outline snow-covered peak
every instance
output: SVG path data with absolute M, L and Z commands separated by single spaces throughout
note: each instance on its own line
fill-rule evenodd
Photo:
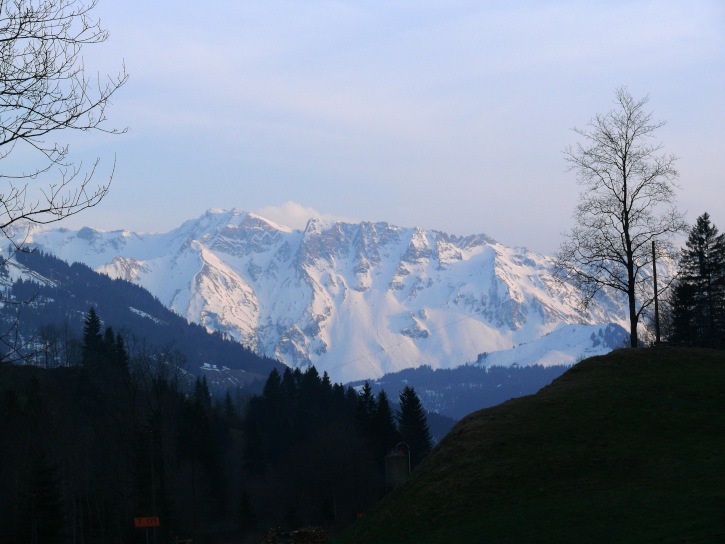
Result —
M 556 336 L 538 344 L 538 340 L 562 328 L 615 323 L 626 325 L 620 304 L 603 295 L 585 316 L 577 307 L 578 295 L 574 286 L 553 281 L 551 258 L 522 248 L 509 248 L 484 235 L 457 236 L 418 228 L 398 227 L 385 222 L 353 223 L 310 218 L 304 231 L 290 229 L 248 211 L 213 209 L 169 232 L 158 234 L 138 234 L 126 231 L 104 232 L 88 228 L 73 231 L 62 229 L 32 230 L 32 242 L 68 261 L 81 261 L 112 276 L 126 278 L 148 289 L 172 310 L 213 330 L 223 332 L 261 353 L 294 366 L 316 365 L 320 372 L 327 370 L 335 381 L 367 378 L 426 363 L 434 368 L 453 366 L 475 360 L 479 353 L 508 350 L 520 344 L 547 348 Z
M 269 226 L 270 228 L 281 232 L 290 233 L 294 231 L 292 228 L 282 225 L 271 220 L 263 217 L 252 212 L 248 212 L 246 217 L 250 220 L 258 221 L 259 223 L 263 223 Z

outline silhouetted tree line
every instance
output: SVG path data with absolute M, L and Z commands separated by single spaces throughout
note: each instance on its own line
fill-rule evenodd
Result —
M 471 364 L 449 369 L 434 369 L 426 365 L 420 367 L 407 369 L 385 375 L 372 384 L 373 392 L 378 391 L 382 388 L 389 391 L 395 391 L 408 385 L 413 387 L 428 413 L 428 422 L 435 435 L 439 437 L 445 434 L 455 422 L 450 420 L 441 430 L 434 427 L 437 414 L 444 414 L 453 418 L 459 419 L 477 410 L 497 405 L 512 398 L 533 394 L 563 374 L 569 367 L 565 365 L 492 366 L 488 367 Z M 480 357 L 485 361 L 485 354 Z
M 401 392 L 401 408 L 394 414 L 384 390 L 375 397 L 369 384 L 365 383 L 359 392 L 331 382 L 326 373 L 321 377 L 313 366 L 306 371 L 285 369 L 282 374 L 274 370 L 267 381 L 262 394 L 250 400 L 244 422 L 244 430 L 247 440 L 244 455 L 244 468 L 248 475 L 246 497 L 253 502 L 255 514 L 262 525 L 292 528 L 303 525 L 343 526 L 377 501 L 385 493 L 384 457 L 402 440 L 411 446 L 411 462 L 414 467 L 431 449 L 431 439 L 423 409 L 413 389 L 408 387 Z
M 401 393 L 401 409 L 394 415 L 384 391 L 374 397 L 367 383 L 359 392 L 333 383 L 314 369 L 272 371 L 261 394 L 243 403 L 229 395 L 213 399 L 206 379 L 197 378 L 192 388 L 169 352 L 130 352 L 122 337 L 103 324 L 94 308 L 86 314 L 79 350 L 82 364 L 68 368 L 0 365 L 0 543 L 47 543 L 146 542 L 146 530 L 133 527 L 135 517 L 159 516 L 161 525 L 149 535 L 155 543 L 172 543 L 178 538 L 192 538 L 195 543 L 258 541 L 258 535 L 273 525 L 291 529 L 310 524 L 341 528 L 372 505 L 386 491 L 383 476 L 384 455 L 403 439 L 410 445 L 414 464 L 430 449 L 430 437 L 420 402 L 410 387 Z

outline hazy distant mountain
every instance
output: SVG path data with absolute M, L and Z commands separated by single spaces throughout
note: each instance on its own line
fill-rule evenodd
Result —
M 164 305 L 190 320 L 235 339 L 257 352 L 295 366 L 315 365 L 320 372 L 327 370 L 335 382 L 362 379 L 423 364 L 442 369 L 477 360 L 480 353 L 494 354 L 553 335 L 569 346 L 543 341 L 539 352 L 527 350 L 527 363 L 570 364 L 581 356 L 607 352 L 612 347 L 598 340 L 609 323 L 626 324 L 621 303 L 605 297 L 597 299 L 586 316 L 578 310 L 578 294 L 572 285 L 557 283 L 552 276 L 552 259 L 523 248 L 507 248 L 484 235 L 458 236 L 415 228 L 400 228 L 384 222 L 352 224 L 311 219 L 303 231 L 289 229 L 248 212 L 213 210 L 164 234 L 139 234 L 126 231 L 102 232 L 87 228 L 76 231 L 61 229 L 31 232 L 31 242 L 69 262 L 80 261 L 103 273 L 139 284 L 155 295 Z M 575 331 L 576 346 L 565 331 Z

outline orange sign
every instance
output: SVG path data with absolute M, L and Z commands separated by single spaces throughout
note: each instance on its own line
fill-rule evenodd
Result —
M 141 528 L 156 527 L 160 526 L 159 517 L 142 517 L 138 518 L 134 518 L 134 524 L 136 528 Z

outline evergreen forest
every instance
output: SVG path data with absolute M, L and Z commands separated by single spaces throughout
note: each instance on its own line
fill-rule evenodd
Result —
M 400 394 L 400 408 L 394 412 L 384 391 L 374 396 L 368 383 L 358 391 L 331 382 L 326 374 L 320 376 L 314 368 L 271 372 L 260 395 L 245 398 L 237 395 L 212 396 L 206 378 L 197 378 L 190 389 L 176 366 L 163 358 L 132 356 L 120 335 L 102 326 L 101 316 L 92 308 L 85 317 L 81 347 L 81 365 L 64 367 L 0 365 L 0 541 L 4 543 L 91 542 L 145 542 L 149 530 L 155 542 L 170 543 L 189 538 L 194 542 L 255 542 L 272 526 L 289 530 L 314 524 L 334 533 L 365 512 L 386 493 L 384 456 L 402 441 L 409 447 L 412 467 L 432 448 L 425 413 L 413 388 L 405 388 Z M 145 530 L 134 528 L 135 517 L 159 517 L 160 527 Z

